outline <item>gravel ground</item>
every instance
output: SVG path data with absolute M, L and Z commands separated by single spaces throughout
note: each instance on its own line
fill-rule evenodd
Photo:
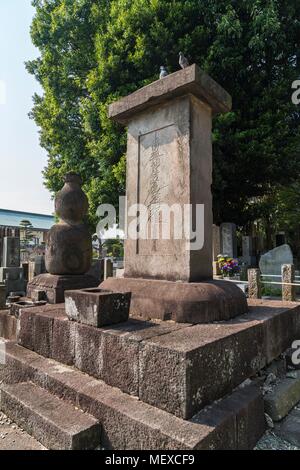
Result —
M 15 424 L 6 416 L 0 412 L 0 450 L 46 450 L 42 445 Z

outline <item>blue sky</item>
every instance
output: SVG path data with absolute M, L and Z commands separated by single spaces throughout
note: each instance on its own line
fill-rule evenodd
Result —
M 36 57 L 38 52 L 31 43 L 29 30 L 34 11 L 30 0 L 0 0 L 0 208 L 42 213 L 49 214 L 53 213 L 53 204 L 49 193 L 43 186 L 42 170 L 46 164 L 47 158 L 45 152 L 39 145 L 38 130 L 34 122 L 27 117 L 32 105 L 32 96 L 36 91 L 40 91 L 38 84 L 25 70 L 24 61 Z M 3 95 L 5 90 L 5 101 Z

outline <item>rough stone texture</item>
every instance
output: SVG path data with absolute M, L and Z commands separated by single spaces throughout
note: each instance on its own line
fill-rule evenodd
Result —
M 221 248 L 222 254 L 228 256 L 232 258 L 236 258 L 237 256 L 237 244 L 236 229 L 236 225 L 232 223 L 223 223 L 220 228 L 221 232 Z
M 70 320 L 74 320 L 84 324 L 90 325 L 97 328 L 101 327 L 125 322 L 128 320 L 129 316 L 131 293 L 115 293 L 103 290 L 98 288 L 99 289 L 90 289 L 75 291 L 67 291 L 65 294 L 65 311 Z
M 285 301 L 295 301 L 296 299 L 296 287 L 294 286 L 284 285 L 284 283 L 295 283 L 295 268 L 293 264 L 284 264 L 286 265 L 282 265 L 282 283 L 283 281 L 282 290 L 282 299 Z
M 221 401 L 208 408 L 194 417 L 192 421 L 185 421 L 140 401 L 133 397 L 92 378 L 74 369 L 43 358 L 10 342 L 7 349 L 7 372 L 6 381 L 17 381 L 27 376 L 38 385 L 44 387 L 52 393 L 75 404 L 101 422 L 102 426 L 102 445 L 107 449 L 130 450 L 165 450 L 230 449 L 250 448 L 260 438 L 264 431 L 264 424 L 261 411 L 263 406 L 262 397 L 256 387 L 250 386 L 235 391 L 229 400 Z
M 226 112 L 230 111 L 232 104 L 231 96 L 219 85 L 196 65 L 194 64 L 182 71 L 171 74 L 163 80 L 158 80 L 122 99 L 110 105 L 109 110 L 109 117 L 125 125 L 131 117 L 137 113 L 145 110 L 154 105 L 161 104 L 175 96 L 179 96 L 191 93 L 208 104 L 212 108 L 215 113 Z
M 70 332 L 64 309 L 50 306 L 40 309 L 27 309 L 21 312 L 19 338 L 20 344 L 43 355 L 56 358 L 108 383 L 153 405 L 181 417 L 188 418 L 208 404 L 230 392 L 243 381 L 255 374 L 285 351 L 300 334 L 300 306 L 294 303 L 250 301 L 250 312 L 231 321 L 204 325 L 177 324 L 172 322 L 150 322 L 131 319 L 123 324 L 99 329 L 74 322 L 74 330 Z M 55 323 L 63 342 L 54 336 L 53 330 Z
M 10 340 L 16 340 L 17 328 L 17 319 L 14 317 L 10 315 L 8 309 L 7 311 L 3 310 L 4 311 L 0 311 L 0 338 L 2 338 Z
M 6 307 L 6 288 L 5 284 L 0 284 L 0 310 L 5 309 Z
M 293 264 L 293 254 L 289 245 L 285 244 L 277 247 L 261 256 L 259 263 L 259 267 L 262 274 L 282 275 L 281 274 L 282 265 L 287 264 Z
M 132 292 L 130 308 L 130 314 L 147 319 L 173 320 L 182 323 L 209 323 L 215 321 L 233 318 L 239 315 L 246 313 L 248 309 L 245 295 L 235 284 L 224 281 L 213 281 L 198 283 L 179 283 L 167 281 L 121 278 L 109 278 L 100 285 L 100 288 L 115 292 Z
M 87 228 L 83 223 L 83 219 L 88 210 L 88 200 L 81 188 L 82 183 L 80 177 L 74 173 L 70 173 L 65 176 L 65 184 L 61 191 L 56 195 L 55 202 L 55 212 L 61 218 L 60 223 L 53 226 L 47 236 L 45 263 L 47 271 L 51 274 L 56 275 L 83 275 L 90 269 L 92 258 L 92 242 L 91 237 Z
M 260 270 L 258 269 L 249 269 L 248 272 L 248 295 L 249 299 L 260 299 L 262 295 L 261 289 L 261 285 Z
M 45 390 L 31 383 L 20 383 L 11 385 L 1 385 L 1 400 L 0 405 L 2 410 L 12 419 L 46 447 L 53 450 L 83 450 L 94 449 L 100 444 L 101 434 L 100 424 L 93 417 L 82 413 L 69 404 L 50 394 Z
M 289 412 L 300 400 L 300 371 L 296 371 L 297 378 L 286 378 L 280 382 L 274 389 L 271 393 L 266 394 L 264 398 L 265 404 L 265 409 L 267 413 L 275 421 L 279 421 L 285 417 Z
M 300 408 L 293 410 L 280 424 L 275 426 L 275 430 L 276 434 L 290 443 L 299 448 L 300 448 Z
M 36 292 L 44 291 L 46 300 L 51 304 L 63 303 L 65 300 L 64 293 L 68 290 L 74 290 L 88 288 L 97 287 L 98 283 L 97 279 L 87 274 L 81 275 L 71 275 L 59 276 L 48 274 L 43 274 L 36 277 L 27 285 L 27 296 L 30 298 L 36 298 Z

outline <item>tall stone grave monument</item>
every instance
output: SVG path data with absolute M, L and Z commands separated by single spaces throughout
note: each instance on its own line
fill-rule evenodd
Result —
M 20 265 L 20 239 L 16 237 L 7 236 L 3 238 L 2 265 L 0 269 L 0 283 L 5 283 L 6 289 L 6 295 L 8 295 L 12 292 L 24 292 L 25 286 L 23 273 L 23 269 Z
M 46 255 L 45 260 L 47 273 L 36 276 L 28 285 L 27 290 L 28 296 L 34 299 L 41 299 L 44 291 L 44 298 L 50 303 L 60 303 L 64 302 L 64 292 L 67 290 L 74 290 L 89 287 L 96 287 L 98 283 L 94 277 L 87 274 L 91 266 L 92 256 L 92 240 L 88 230 L 83 221 L 88 209 L 88 200 L 81 188 L 81 180 L 79 176 L 73 173 L 70 173 L 65 176 L 65 184 L 61 191 L 57 194 L 55 201 L 55 212 L 60 218 L 60 222 L 52 227 L 48 235 L 46 245 Z
M 231 109 L 231 96 L 197 66 L 193 65 L 155 82 L 112 104 L 109 109 L 109 118 L 128 127 L 127 172 L 127 220 L 128 236 L 125 242 L 125 279 L 109 279 L 102 284 L 103 288 L 115 291 L 132 291 L 131 312 L 149 318 L 173 319 L 179 322 L 206 322 L 233 317 L 247 310 L 246 300 L 240 289 L 230 283 L 212 280 L 212 196 L 211 192 L 212 176 L 212 118 L 214 114 L 226 112 Z M 166 212 L 172 213 L 170 219 L 169 237 L 161 235 L 167 223 L 162 214 Z M 143 214 L 136 225 L 136 232 L 132 229 L 136 220 L 135 206 Z M 178 230 L 179 221 L 187 230 Z M 148 223 L 145 229 L 145 219 Z

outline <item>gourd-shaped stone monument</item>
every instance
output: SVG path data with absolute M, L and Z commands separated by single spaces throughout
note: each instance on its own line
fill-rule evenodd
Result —
M 51 229 L 48 235 L 46 245 L 46 269 L 49 273 L 36 276 L 28 286 L 27 292 L 30 297 L 34 299 L 43 297 L 50 303 L 60 303 L 64 301 L 64 291 L 69 290 L 80 289 L 90 287 L 96 287 L 98 283 L 94 277 L 86 274 L 91 267 L 92 255 L 92 241 L 91 236 L 83 220 L 88 210 L 88 200 L 81 188 L 82 182 L 80 176 L 74 173 L 68 173 L 64 179 L 65 183 L 63 188 L 57 195 L 55 199 L 55 211 L 60 219 L 59 223 L 55 224 Z
M 87 214 L 88 208 L 88 200 L 81 188 L 82 183 L 80 177 L 74 173 L 70 173 L 65 176 L 65 184 L 61 191 L 57 194 L 55 201 L 55 212 L 60 218 L 60 222 L 52 227 L 48 236 L 46 251 L 46 268 L 48 272 L 54 275 L 65 275 L 84 274 L 90 269 L 92 256 L 92 242 L 90 234 L 83 222 L 83 217 Z

